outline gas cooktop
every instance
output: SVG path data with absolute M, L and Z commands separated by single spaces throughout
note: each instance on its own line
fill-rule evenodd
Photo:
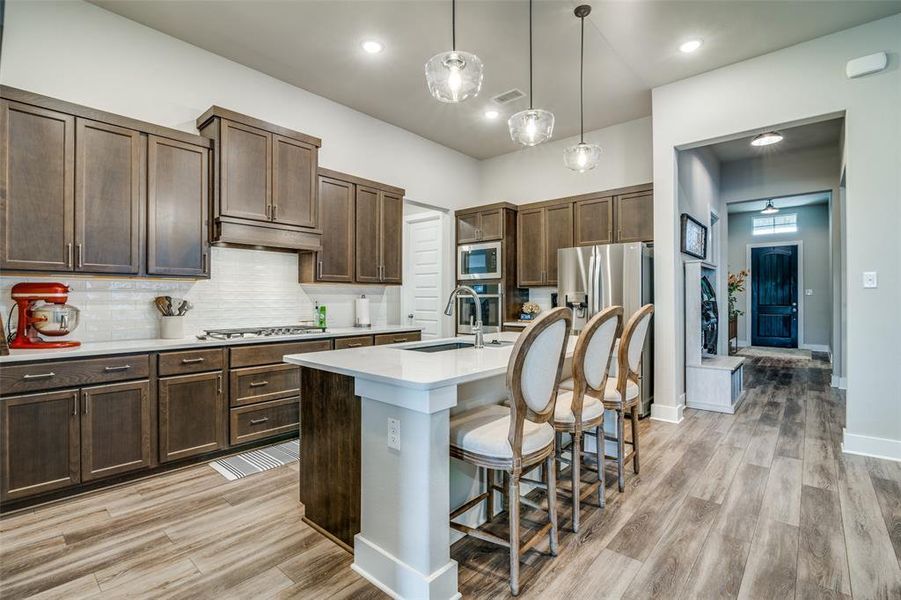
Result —
M 271 337 L 280 336 L 289 336 L 316 333 L 325 333 L 327 328 L 315 326 L 311 324 L 300 324 L 298 325 L 263 327 L 258 327 L 204 330 L 204 336 L 197 336 L 202 339 L 209 338 L 225 340 L 239 338 Z

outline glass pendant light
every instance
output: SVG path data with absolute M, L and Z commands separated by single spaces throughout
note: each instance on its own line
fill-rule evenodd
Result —
M 583 97 L 584 61 L 584 18 L 591 13 L 591 5 L 580 5 L 574 10 L 574 14 L 581 20 L 580 65 L 580 142 L 564 150 L 564 163 L 567 168 L 581 173 L 595 168 L 599 164 L 601 149 L 599 145 L 585 143 L 584 138 L 584 102 Z
M 761 214 L 767 215 L 779 213 L 779 209 L 773 205 L 772 200 L 767 200 L 765 207 L 761 210 Z
M 528 110 L 517 112 L 508 119 L 508 126 L 512 140 L 526 146 L 535 146 L 551 138 L 554 125 L 554 115 L 550 111 L 533 108 L 532 75 L 532 0 L 529 1 L 529 96 L 530 106 Z
M 482 87 L 483 76 L 483 63 L 475 54 L 456 50 L 455 25 L 455 6 L 456 0 L 452 0 L 452 51 L 437 54 L 427 61 L 425 68 L 426 81 L 431 95 L 437 100 L 447 103 L 459 103 L 477 95 Z

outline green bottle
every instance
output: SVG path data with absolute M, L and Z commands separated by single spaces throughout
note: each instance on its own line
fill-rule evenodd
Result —
M 326 305 L 321 305 L 317 307 L 317 326 L 324 329 L 327 327 Z

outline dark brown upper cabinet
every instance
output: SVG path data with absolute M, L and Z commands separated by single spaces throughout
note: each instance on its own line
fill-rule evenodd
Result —
M 142 381 L 112 384 L 81 389 L 81 466 L 82 482 L 146 468 L 151 465 L 151 411 L 149 381 Z
M 464 244 L 485 241 L 501 240 L 504 236 L 504 207 L 482 207 L 472 212 L 458 211 L 456 218 L 456 234 L 457 244 Z
M 403 267 L 402 245 L 403 235 L 403 201 L 405 190 L 332 170 L 319 168 L 319 216 L 322 229 L 322 249 L 316 253 L 302 252 L 300 256 L 300 279 L 301 283 L 324 282 L 348 282 L 396 285 L 402 283 Z
M 624 194 L 616 196 L 616 242 L 629 242 L 652 241 L 654 236 L 653 225 L 653 190 L 645 190 L 637 192 Z
M 573 243 L 573 207 L 571 202 L 518 211 L 518 233 L 517 237 L 519 253 L 517 259 L 519 277 L 518 282 L 520 287 L 539 286 L 552 286 L 557 284 L 557 249 L 571 247 Z
M 204 277 L 209 273 L 207 258 L 210 141 L 202 137 L 0 85 L 0 261 L 0 268 L 30 271 L 74 272 L 135 275 L 141 274 Z M 184 150 L 177 157 L 160 145 Z M 189 155 L 193 157 L 183 164 L 180 157 Z M 185 171 L 191 170 L 186 182 Z
M 142 178 L 146 139 L 139 131 L 79 118 L 76 122 L 75 235 L 75 271 L 138 274 L 141 264 L 141 229 L 144 188 Z
M 213 106 L 197 119 L 197 126 L 202 135 L 213 140 L 215 157 L 213 183 L 212 238 L 213 242 L 315 251 L 320 248 L 318 187 L 317 174 L 320 139 L 223 108 Z
M 0 103 L 0 214 L 0 268 L 42 271 L 72 271 L 74 263 L 74 225 L 75 119 L 70 115 L 3 99 Z
M 609 196 L 592 198 L 575 201 L 573 206 L 574 216 L 574 243 L 576 246 L 606 244 L 613 242 L 613 198 Z
M 148 142 L 148 244 L 147 273 L 157 275 L 208 276 L 210 267 L 207 242 L 209 201 L 208 197 L 209 149 L 154 136 L 150 136 Z
M 0 404 L 0 501 L 12 500 L 74 485 L 80 482 L 80 436 L 78 394 L 77 389 L 4 398 Z

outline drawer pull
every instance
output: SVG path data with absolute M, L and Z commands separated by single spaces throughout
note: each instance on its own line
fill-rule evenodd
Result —
M 201 357 L 197 357 L 199 358 L 189 358 L 191 359 L 186 358 L 181 360 L 181 363 L 186 365 L 188 364 L 192 364 L 201 363 L 205 361 L 205 358 Z
M 268 421 L 268 417 L 262 417 L 264 418 L 252 419 L 249 421 L 250 425 L 255 425 L 264 423 Z
M 51 378 L 55 376 L 55 372 L 47 372 L 49 373 L 33 374 L 24 374 L 22 378 L 28 380 L 33 379 L 40 379 Z
M 399 343 L 408 341 L 407 338 L 403 338 L 394 338 L 393 341 L 395 343 Z
M 346 345 L 348 346 L 346 347 L 351 348 L 361 347 L 364 345 L 361 343 L 350 343 Z
M 252 382 L 248 385 L 253 388 L 256 387 L 260 387 L 265 386 L 269 384 L 269 381 L 265 380 L 263 381 L 256 382 Z
M 123 365 L 119 366 L 108 366 L 104 367 L 104 371 L 107 372 L 114 372 L 123 371 L 127 370 L 131 368 L 131 365 Z

